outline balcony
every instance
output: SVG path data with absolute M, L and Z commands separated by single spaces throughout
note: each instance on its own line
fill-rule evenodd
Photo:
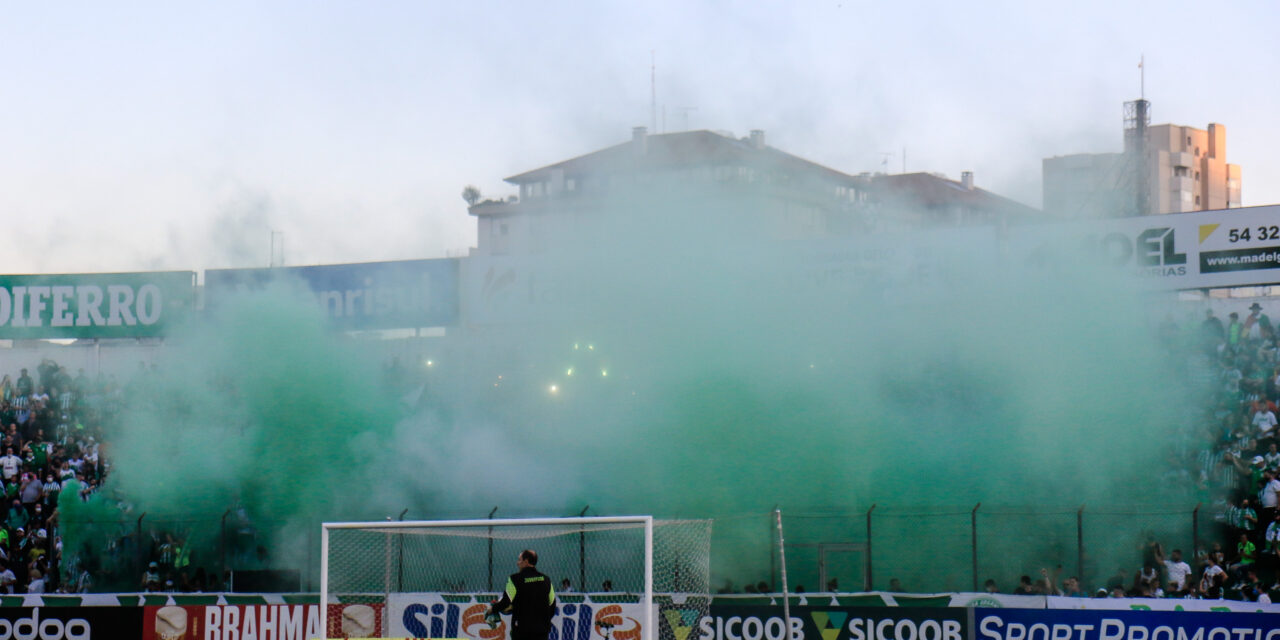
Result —
M 1194 192 L 1194 183 L 1192 178 L 1188 176 L 1174 176 L 1169 179 L 1169 185 L 1168 190 L 1175 193 L 1182 192 Z

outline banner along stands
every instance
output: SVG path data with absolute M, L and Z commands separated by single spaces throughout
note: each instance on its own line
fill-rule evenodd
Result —
M 1097 265 L 1137 279 L 1150 289 L 1165 290 L 1235 287 L 1280 283 L 1280 205 L 1247 208 L 1081 221 L 1058 224 L 1028 225 L 1010 229 L 1007 245 L 1011 255 L 1028 267 L 1042 269 L 1080 261 Z
M 305 640 L 329 637 L 382 637 L 363 633 L 349 633 L 353 630 L 338 628 L 338 633 L 326 633 L 318 604 L 302 605 L 267 604 L 263 605 L 230 605 L 146 606 L 141 616 L 141 635 L 125 635 L 113 636 L 121 639 L 140 637 L 144 640 Z M 368 633 L 380 632 L 380 629 L 369 628 Z
M 998 609 L 974 609 L 973 639 L 980 640 L 1280 640 L 1280 627 L 1274 614 L 1258 613 L 1221 613 L 1166 611 L 1134 611 Z
M 134 607 L 2 607 L 0 611 L 0 639 L 61 640 L 107 640 L 142 637 L 142 609 Z
M 133 273 L 23 275 L 0 275 L 0 339 L 138 338 L 163 336 L 168 329 L 190 316 L 194 300 L 194 272 L 137 272 Z
M 206 308 L 215 308 L 240 292 L 259 291 L 273 284 L 298 287 L 329 319 L 332 326 L 340 330 L 362 330 L 450 326 L 457 323 L 459 311 L 458 290 L 459 262 L 456 258 L 416 260 L 258 269 L 217 269 L 204 272 Z

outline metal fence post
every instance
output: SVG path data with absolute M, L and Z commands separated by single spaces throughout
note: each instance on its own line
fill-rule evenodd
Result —
M 318 557 L 319 553 L 315 547 L 314 532 L 314 528 L 310 526 L 307 529 L 307 551 L 308 557 Z M 307 592 L 313 591 L 313 581 L 315 565 L 311 565 L 306 572 L 306 583 L 305 588 Z
M 978 562 L 977 523 L 977 513 L 981 505 L 980 501 L 974 507 L 971 512 L 971 526 L 972 578 L 973 592 L 979 591 Z
M 872 514 L 877 505 L 873 503 L 866 513 L 867 551 L 867 556 L 865 566 L 865 590 L 872 590 L 874 577 L 873 570 L 872 523 Z
M 494 566 L 493 547 L 493 528 L 491 525 L 488 529 L 488 590 L 493 592 L 493 570 Z M 488 515 L 488 519 L 493 519 L 494 515 L 498 511 L 498 506 L 495 506 Z
M 579 544 L 579 590 L 584 591 L 586 587 L 585 574 L 585 525 L 580 525 Z M 585 517 L 590 505 L 586 505 L 577 516 L 580 517 Z
M 1082 582 L 1086 580 L 1084 570 L 1084 556 L 1083 533 L 1083 514 L 1085 505 L 1081 505 L 1077 512 L 1077 575 Z
M 136 537 L 138 546 L 137 553 L 137 560 L 138 564 L 136 573 L 141 574 L 144 568 L 147 567 L 147 557 L 149 549 L 144 551 L 142 531 L 142 520 L 147 515 L 144 511 L 137 519 L 136 528 Z
M 770 573 L 770 592 L 777 592 L 777 572 L 776 537 L 777 531 L 772 521 L 772 512 L 769 512 L 766 519 L 769 531 L 768 545 L 769 551 Z M 774 510 L 779 510 L 779 505 L 775 503 Z
M 228 569 L 227 556 L 228 544 L 226 530 L 226 519 L 233 509 L 227 509 L 221 517 L 220 530 L 220 549 L 221 571 L 219 577 L 220 581 L 226 574 Z
M 1198 502 L 1195 507 L 1192 514 L 1193 519 L 1192 526 L 1192 557 L 1195 558 L 1199 548 L 1199 535 L 1198 514 L 1202 504 Z
M 397 580 L 397 589 L 403 590 L 404 559 L 403 548 L 404 536 L 400 534 L 397 538 L 398 573 Z M 405 508 L 398 516 L 398 521 L 404 521 L 405 516 L 410 508 Z

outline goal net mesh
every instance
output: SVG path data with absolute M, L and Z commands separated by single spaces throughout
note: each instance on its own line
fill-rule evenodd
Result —
M 396 594 L 446 594 L 450 601 L 485 603 L 501 594 L 509 574 L 517 572 L 516 561 L 522 550 L 531 549 L 538 553 L 537 569 L 551 578 L 562 603 L 640 603 L 645 592 L 645 530 L 643 521 L 518 524 L 494 520 L 492 524 L 459 526 L 427 522 L 406 527 L 389 527 L 372 524 L 358 528 L 328 528 L 327 573 L 325 603 L 381 603 L 385 627 L 394 628 Z M 653 520 L 653 559 L 654 629 L 662 631 L 646 638 L 672 637 L 669 627 L 705 614 L 709 599 L 711 520 Z M 671 608 L 678 608 L 680 619 L 672 618 Z

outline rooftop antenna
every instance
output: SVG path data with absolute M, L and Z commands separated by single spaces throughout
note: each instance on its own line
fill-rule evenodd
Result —
M 1140 216 L 1150 214 L 1150 176 L 1148 168 L 1148 129 L 1150 122 L 1150 103 L 1145 100 L 1145 55 L 1139 61 L 1140 79 L 1140 100 L 1125 103 L 1124 117 L 1125 151 L 1128 156 L 1127 169 L 1129 186 L 1132 190 L 1133 200 L 1128 214 Z
M 675 107 L 674 111 L 680 113 L 683 118 L 684 131 L 690 131 L 690 113 L 698 110 L 696 106 L 685 106 L 683 107 Z
M 270 245 L 269 268 L 280 267 L 284 266 L 284 231 L 270 230 Z
M 1140 57 L 1140 62 L 1138 66 L 1140 73 L 1140 99 L 1145 99 L 1145 68 L 1144 64 L 1145 60 L 1145 56 L 1143 53 Z
M 878 152 L 882 156 L 881 165 L 883 170 L 882 173 L 889 174 L 889 162 L 891 158 L 895 155 L 893 152 Z
M 658 132 L 657 124 L 656 81 L 656 57 L 655 50 L 651 50 L 651 131 Z

